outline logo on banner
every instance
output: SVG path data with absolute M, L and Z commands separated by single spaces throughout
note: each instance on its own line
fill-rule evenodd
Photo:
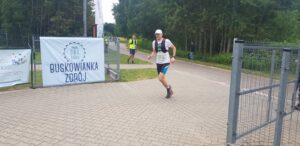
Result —
M 83 62 L 86 56 L 86 51 L 84 47 L 81 43 L 77 42 L 71 42 L 65 46 L 63 56 L 64 54 L 64 58 L 68 61 L 66 62 Z
M 90 61 L 86 62 L 85 60 L 86 56 L 86 50 L 84 46 L 81 43 L 77 42 L 71 42 L 66 45 L 65 44 L 63 55 L 66 62 L 56 63 L 51 63 L 50 66 L 50 73 L 52 74 L 59 73 L 63 73 L 65 76 L 65 82 L 66 84 L 71 83 L 85 82 L 87 79 L 87 72 L 90 72 L 99 70 L 98 63 L 97 61 Z
M 104 50 L 103 39 L 97 38 L 85 38 L 63 37 L 41 37 L 41 46 L 43 74 L 43 85 L 46 86 L 76 84 L 103 81 L 105 80 L 105 73 Z
M 0 87 L 5 87 L 12 86 L 18 84 L 27 83 L 29 78 L 29 71 L 31 50 L 27 49 L 23 49 L 17 50 L 16 49 L 2 50 L 0 48 Z
M 16 54 L 18 55 L 13 55 L 12 58 L 12 64 L 14 65 L 18 65 L 25 64 L 27 62 L 26 58 L 27 56 L 20 54 Z

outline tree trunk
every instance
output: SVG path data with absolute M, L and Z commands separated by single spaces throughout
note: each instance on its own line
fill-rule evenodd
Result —
M 199 44 L 198 49 L 199 47 L 199 52 L 201 52 L 201 54 L 204 54 L 202 47 L 203 43 L 203 39 L 202 32 L 200 32 L 199 37 L 200 35 L 199 40 Z
M 232 51 L 231 45 L 233 41 L 231 38 L 232 37 L 228 37 L 227 47 L 227 51 L 225 52 L 230 53 L 231 49 Z
M 227 32 L 228 29 L 225 27 L 224 29 L 225 31 L 223 39 L 222 49 L 222 53 L 225 53 L 226 51 L 226 47 L 227 37 L 228 33 L 227 35 L 228 30 Z
M 210 36 L 210 40 L 209 38 L 210 43 L 209 48 L 209 55 L 212 56 L 213 54 L 213 42 L 214 44 L 213 37 L 213 32 L 211 27 Z
M 224 37 L 225 32 L 222 32 L 220 40 L 219 50 L 219 54 L 223 53 L 223 49 Z
M 188 40 L 187 31 L 185 28 L 185 51 L 187 51 L 187 44 Z
M 207 52 L 207 45 L 208 41 L 207 40 L 206 33 L 204 33 L 203 42 L 204 40 L 203 53 L 203 54 L 207 54 L 208 50 Z
M 34 0 L 31 0 L 31 20 L 30 24 L 31 28 L 31 33 L 35 32 L 34 31 L 34 27 L 35 28 L 33 25 L 34 11 Z

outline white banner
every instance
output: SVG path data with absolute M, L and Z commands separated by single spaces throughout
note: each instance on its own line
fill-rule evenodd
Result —
M 95 3 L 94 7 L 95 13 L 95 24 L 97 24 L 97 37 L 99 38 L 103 37 L 103 31 L 104 27 L 103 29 L 104 25 L 102 7 L 102 0 L 94 0 L 94 5 Z
M 40 40 L 41 48 L 43 84 L 45 86 L 65 85 L 70 84 L 75 84 L 105 81 L 104 52 L 104 42 L 102 38 L 78 38 L 56 37 L 41 37 Z
M 27 49 L 18 49 L 16 50 L 0 50 L 0 87 L 6 87 L 15 85 L 19 84 L 28 83 L 29 81 L 30 66 L 31 50 Z

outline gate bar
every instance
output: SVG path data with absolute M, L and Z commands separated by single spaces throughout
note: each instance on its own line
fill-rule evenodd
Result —
M 237 132 L 238 111 L 239 105 L 239 96 L 238 94 L 240 91 L 241 75 L 242 61 L 244 42 L 243 40 L 239 40 L 236 38 L 234 39 L 233 54 L 232 68 L 231 77 L 230 90 L 229 103 L 228 118 L 227 137 L 226 141 L 228 145 L 233 144 L 236 142 Z
M 289 65 L 290 61 L 291 49 L 287 48 L 283 49 L 283 55 L 282 59 L 280 83 L 279 92 L 278 104 L 277 113 L 277 118 L 275 130 L 273 146 L 279 146 L 281 145 L 281 141 L 283 124 L 283 120 L 285 116 L 285 109 L 286 95 L 288 80 Z
M 256 88 L 248 90 L 242 91 L 237 94 L 242 95 L 243 95 L 251 93 L 260 91 L 272 88 L 278 87 L 281 85 L 279 84 L 273 84 L 275 85 L 260 87 L 261 88 Z M 294 81 L 289 81 L 288 84 L 293 83 L 297 83 L 298 80 L 292 80 Z
M 294 112 L 296 104 L 296 100 L 297 92 L 299 85 L 298 86 L 300 79 L 300 71 L 299 73 L 300 69 L 300 47 L 298 50 L 298 54 L 296 62 L 297 65 L 296 70 L 296 74 L 297 82 L 295 84 L 293 93 L 292 98 L 292 100 L 291 111 Z
M 271 67 L 270 79 L 269 86 L 272 86 L 273 85 L 274 76 L 275 68 L 276 55 L 276 51 L 274 48 L 272 51 Z M 266 121 L 267 122 L 269 122 L 271 117 L 271 108 L 272 96 L 273 88 L 271 87 L 269 90 L 268 95 L 268 100 L 267 107 L 266 118 L 267 116 Z

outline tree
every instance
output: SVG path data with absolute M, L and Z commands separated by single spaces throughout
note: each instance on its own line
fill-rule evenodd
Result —
M 109 34 L 114 36 L 115 34 L 115 26 L 116 28 L 115 24 L 111 23 L 105 23 L 104 26 L 104 32 L 105 34 Z
M 162 1 L 158 0 L 119 0 L 119 4 L 115 5 L 113 10 L 116 21 L 116 27 L 122 36 L 127 36 L 133 33 L 137 33 L 148 39 L 152 39 L 154 30 L 160 28 L 164 30 L 168 37 L 172 38 L 180 50 L 188 50 L 188 45 L 191 41 L 195 42 L 197 48 L 197 52 L 211 56 L 218 53 L 230 52 L 232 48 L 233 37 L 237 37 L 249 40 L 279 41 L 287 41 L 300 40 L 299 28 L 300 24 L 299 17 L 300 4 L 299 0 L 166 0 Z
M 9 44 L 12 44 L 22 46 L 27 46 L 27 43 L 30 42 L 32 35 L 43 36 L 80 36 L 83 34 L 82 13 L 82 1 L 74 0 L 21 0 L 0 0 L 0 29 L 8 33 L 9 40 Z M 94 23 L 94 15 L 92 11 L 93 0 L 88 0 L 88 24 L 91 28 Z M 92 32 L 92 29 L 89 29 L 89 36 Z

